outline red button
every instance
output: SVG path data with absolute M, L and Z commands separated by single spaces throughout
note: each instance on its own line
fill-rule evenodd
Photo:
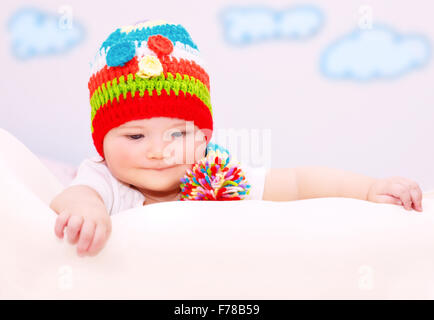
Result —
M 173 45 L 171 41 L 167 38 L 161 35 L 159 35 L 149 36 L 147 44 L 150 49 L 155 52 L 158 56 L 170 54 L 173 50 Z

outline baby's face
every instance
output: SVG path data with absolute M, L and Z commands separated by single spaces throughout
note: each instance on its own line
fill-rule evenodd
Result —
M 104 138 L 103 145 L 104 154 L 107 165 L 112 174 L 121 181 L 141 189 L 156 191 L 167 191 L 179 189 L 180 180 L 188 170 L 205 155 L 206 143 L 205 133 L 190 121 L 163 117 L 156 117 L 149 119 L 144 119 L 131 121 L 109 131 Z

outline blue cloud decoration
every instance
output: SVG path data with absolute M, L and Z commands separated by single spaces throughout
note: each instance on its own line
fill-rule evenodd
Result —
M 242 46 L 252 44 L 266 40 L 305 40 L 310 38 L 317 34 L 324 24 L 324 15 L 321 9 L 311 5 L 298 5 L 287 9 L 277 10 L 262 6 L 230 7 L 224 8 L 219 14 L 219 18 L 223 26 L 225 41 L 231 45 L 237 45 Z
M 37 8 L 21 8 L 13 14 L 8 21 L 7 28 L 11 35 L 11 48 L 13 55 L 19 59 L 24 60 L 40 56 L 62 54 L 79 44 L 83 40 L 85 35 L 84 29 L 74 18 L 69 25 L 64 25 L 61 16 L 43 11 Z
M 431 55 L 431 48 L 429 40 L 424 36 L 420 34 L 402 34 L 388 26 L 379 24 L 375 24 L 372 28 L 366 29 L 357 29 L 331 43 L 323 52 L 320 57 L 319 67 L 322 74 L 328 78 L 343 80 L 350 80 L 364 82 L 380 79 L 390 79 L 400 77 L 416 69 L 419 69 L 427 65 Z

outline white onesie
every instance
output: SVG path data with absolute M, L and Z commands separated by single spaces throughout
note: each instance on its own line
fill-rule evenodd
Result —
M 70 182 L 69 186 L 76 185 L 86 185 L 91 187 L 97 191 L 101 196 L 111 216 L 125 210 L 144 205 L 145 197 L 141 192 L 120 181 L 112 175 L 106 164 L 106 161 L 100 162 L 103 158 L 99 155 L 94 157 L 83 160 L 79 167 L 75 178 Z M 252 167 L 241 165 L 247 180 L 251 187 L 249 193 L 245 199 L 248 200 L 262 200 L 267 170 L 267 167 Z

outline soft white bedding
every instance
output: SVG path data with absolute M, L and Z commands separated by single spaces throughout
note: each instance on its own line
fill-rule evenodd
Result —
M 434 204 L 432 199 L 424 200 L 425 212 L 408 212 L 397 206 L 364 202 L 359 200 L 328 198 L 288 202 L 244 201 L 236 202 L 167 202 L 130 210 L 113 217 L 113 233 L 107 245 L 98 256 L 81 258 L 76 255 L 75 247 L 54 237 L 53 230 L 55 215 L 43 202 L 16 184 L 2 185 L 15 200 L 1 204 L 0 245 L 2 259 L 0 298 L 72 298 L 215 299 L 366 298 L 434 298 L 434 234 Z
M 434 299 L 434 199 L 424 198 L 422 213 L 387 204 L 377 204 L 359 200 L 339 198 L 325 198 L 288 202 L 248 201 L 212 202 L 167 202 L 129 210 L 112 217 L 113 225 L 112 235 L 103 251 L 96 257 L 78 258 L 74 246 L 57 239 L 54 234 L 55 213 L 46 204 L 62 187 L 45 167 L 22 145 L 4 134 L 0 136 L 1 147 L 14 148 L 14 154 L 26 155 L 27 163 L 22 160 L 13 161 L 10 154 L 0 153 L 0 193 L 2 197 L 0 204 L 0 298 L 50 298 L 191 299 L 298 299 L 309 298 L 380 299 L 389 298 Z

